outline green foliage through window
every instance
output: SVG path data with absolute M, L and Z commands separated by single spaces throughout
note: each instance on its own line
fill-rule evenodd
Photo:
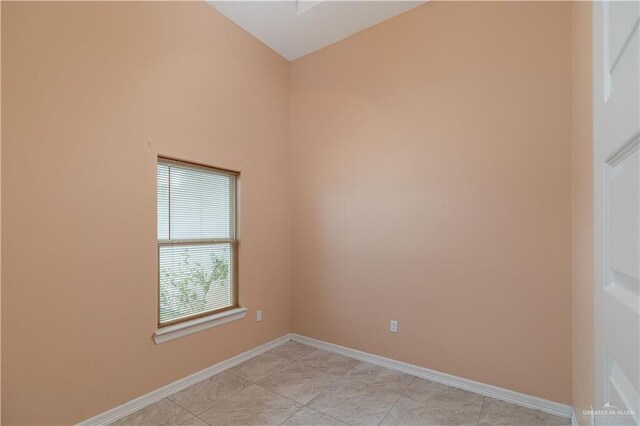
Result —
M 229 286 L 230 264 L 227 256 L 218 256 L 214 251 L 210 252 L 210 261 L 205 263 L 193 259 L 187 248 L 181 252 L 181 260 L 168 267 L 162 267 L 160 273 L 160 288 L 161 318 L 172 318 L 201 312 L 206 310 L 212 292 L 217 288 Z

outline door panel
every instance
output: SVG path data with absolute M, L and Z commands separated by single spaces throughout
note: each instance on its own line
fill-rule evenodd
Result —
M 595 424 L 628 425 L 640 425 L 640 178 L 640 155 L 639 146 L 640 124 L 640 36 L 638 27 L 640 23 L 640 4 L 636 1 L 594 2 L 593 24 L 594 36 L 594 147 L 594 266 L 596 286 L 594 296 L 596 331 L 596 400 L 593 409 L 610 411 L 595 417 Z M 633 411 L 633 414 L 611 415 L 611 410 L 617 413 Z
M 638 236 L 640 231 L 638 220 L 640 213 L 640 197 L 637 189 L 638 179 L 640 175 L 639 162 L 638 139 L 634 139 L 630 145 L 624 146 L 621 155 L 614 156 L 607 164 L 605 172 L 605 185 L 606 191 L 605 206 L 607 218 L 608 234 L 607 248 L 609 275 L 606 285 L 617 284 L 622 285 L 638 297 L 638 263 L 637 254 L 640 253 Z
M 610 72 L 615 68 L 616 59 L 620 57 L 624 46 L 627 42 L 629 35 L 633 34 L 633 28 L 638 22 L 636 18 L 638 15 L 639 3 L 632 1 L 611 1 L 608 5 L 609 22 L 613 23 L 615 28 L 609 29 L 609 56 Z
M 614 358 L 607 354 L 607 373 L 608 381 L 607 386 L 609 390 L 609 394 L 608 401 L 611 406 L 618 407 L 626 407 L 633 406 L 633 400 L 638 400 L 638 395 L 637 391 L 626 375 L 623 368 L 616 363 Z M 613 425 L 637 425 L 636 419 L 632 416 L 618 416 L 614 418 L 607 418 L 605 423 Z

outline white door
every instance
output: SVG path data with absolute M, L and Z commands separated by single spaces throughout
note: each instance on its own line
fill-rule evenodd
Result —
M 595 291 L 596 363 L 595 367 L 596 393 L 595 410 L 603 410 L 608 413 L 595 416 L 595 424 L 634 425 L 640 424 L 640 229 L 640 171 L 639 167 L 640 91 L 640 37 L 639 33 L 640 9 L 638 0 L 594 2 L 593 24 L 594 90 L 594 195 Z M 621 412 L 633 409 L 635 414 L 630 415 Z

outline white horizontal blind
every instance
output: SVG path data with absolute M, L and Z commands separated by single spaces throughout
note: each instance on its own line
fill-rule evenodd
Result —
M 237 174 L 221 170 L 169 160 L 159 159 L 157 169 L 157 220 L 159 268 L 159 326 L 165 326 L 196 317 L 237 307 L 237 253 L 236 220 Z

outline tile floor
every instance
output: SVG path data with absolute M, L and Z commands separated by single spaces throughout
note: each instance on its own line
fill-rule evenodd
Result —
M 471 425 L 505 425 L 512 426 L 567 425 L 571 422 L 565 419 L 411 376 L 392 370 L 357 361 L 337 354 L 315 349 L 293 341 L 289 341 L 234 368 L 196 384 L 118 421 L 113 425 L 191 425 L 195 426 L 238 425 Z

